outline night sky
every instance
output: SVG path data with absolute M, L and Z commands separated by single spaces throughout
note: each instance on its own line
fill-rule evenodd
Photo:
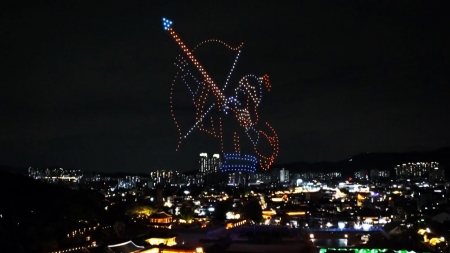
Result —
M 173 21 L 173 28 L 190 48 L 205 39 L 220 39 L 232 45 L 245 43 L 237 69 L 242 73 L 269 74 L 273 91 L 264 95 L 260 115 L 277 130 L 280 140 L 280 154 L 277 164 L 301 161 L 337 161 L 362 152 L 395 152 L 431 150 L 450 145 L 450 68 L 448 7 L 443 1 L 421 6 L 414 1 L 275 1 L 281 4 L 271 4 L 266 1 L 190 1 L 113 1 L 50 1 L 1 8 L 0 31 L 1 81 L 0 102 L 0 164 L 25 167 L 59 166 L 106 172 L 112 171 L 143 172 L 159 169 L 177 169 L 183 171 L 195 169 L 199 152 L 220 152 L 218 143 L 197 133 L 188 138 L 179 152 L 175 152 L 178 137 L 169 109 L 170 86 L 177 69 L 173 64 L 180 50 L 169 34 L 163 30 L 161 18 L 166 17 Z M 225 68 L 210 70 L 219 76 L 227 73 L 235 55 L 232 51 L 210 51 L 209 62 L 216 56 Z M 185 108 L 187 123 L 190 106 L 181 101 L 177 108 Z

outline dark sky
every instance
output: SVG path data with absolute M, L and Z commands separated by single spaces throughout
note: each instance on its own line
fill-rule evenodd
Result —
M 243 73 L 270 74 L 273 90 L 263 98 L 261 116 L 275 127 L 280 139 L 280 155 L 276 163 L 303 161 L 337 161 L 362 152 L 429 150 L 450 145 L 449 31 L 448 8 L 443 1 L 427 5 L 412 1 L 274 1 L 281 4 L 271 4 L 267 1 L 182 1 L 44 1 L 28 5 L 5 6 L 1 8 L 0 31 L 1 81 L 0 102 L 0 163 L 16 166 L 60 166 L 99 171 L 146 172 L 157 169 L 189 170 L 194 168 L 199 152 L 218 152 L 217 144 L 199 134 L 192 135 L 176 153 L 177 133 L 169 111 L 169 96 L 172 79 L 176 71 L 173 62 L 180 49 L 162 26 L 162 16 L 174 21 L 173 27 L 189 47 L 207 39 L 216 38 L 234 45 L 245 42 L 238 69 Z M 235 53 L 229 52 L 231 66 Z

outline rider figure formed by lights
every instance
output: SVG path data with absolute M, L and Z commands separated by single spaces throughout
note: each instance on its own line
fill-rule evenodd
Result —
M 271 87 L 268 75 L 259 76 L 251 75 L 244 75 L 238 82 L 229 84 L 230 79 L 238 61 L 243 44 L 237 47 L 232 47 L 222 41 L 213 39 L 201 43 L 191 49 L 183 42 L 172 27 L 172 21 L 163 18 L 163 27 L 180 47 L 182 52 L 177 58 L 175 64 L 178 70 L 171 88 L 171 110 L 174 121 L 179 133 L 178 150 L 182 142 L 195 130 L 209 134 L 220 140 L 222 154 L 224 158 L 221 170 L 228 173 L 255 173 L 258 166 L 261 170 L 268 170 L 273 164 L 275 159 L 278 155 L 278 137 L 275 131 L 267 121 L 259 125 L 258 107 L 261 103 L 263 90 L 270 91 Z M 196 50 L 208 43 L 216 43 L 236 53 L 231 69 L 229 69 L 227 80 L 222 84 L 213 79 L 196 56 Z M 177 118 L 177 112 L 175 106 L 177 102 L 173 97 L 174 92 L 179 86 L 189 90 L 196 111 L 194 124 L 187 131 L 182 129 Z M 261 152 L 261 141 L 267 142 L 270 152 Z M 249 143 L 250 150 L 244 150 L 244 142 Z M 208 102 L 207 97 L 214 97 L 214 102 Z

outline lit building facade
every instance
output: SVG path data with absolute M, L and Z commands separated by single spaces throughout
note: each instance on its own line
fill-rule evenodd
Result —
M 180 174 L 178 171 L 170 170 L 158 170 L 150 173 L 150 179 L 152 183 L 153 181 L 153 186 L 157 184 L 165 184 L 163 185 L 171 184 L 175 184 L 179 183 L 180 178 Z
M 430 171 L 429 176 L 429 180 L 435 182 L 440 182 L 445 181 L 445 171 L 443 167 L 444 166 L 439 166 L 441 167 L 436 167 Z
M 28 176 L 36 180 L 42 180 L 48 182 L 54 183 L 59 182 L 70 182 L 79 183 L 83 176 L 83 172 L 80 170 L 73 169 L 55 168 L 35 168 L 29 167 L 28 172 Z
M 200 153 L 199 166 L 199 173 L 203 175 L 207 173 L 209 171 L 208 160 L 208 154 L 206 153 Z
M 368 170 L 363 170 L 365 169 L 357 171 L 354 174 L 354 178 L 360 180 L 367 180 L 369 175 Z
M 435 162 L 409 162 L 411 163 L 406 163 L 398 165 L 395 167 L 396 175 L 397 177 L 410 178 L 422 178 L 427 177 L 429 176 L 431 171 L 437 169 L 435 168 L 439 169 L 439 163 Z
M 172 215 L 168 214 L 164 212 L 160 212 L 156 213 L 153 213 L 149 218 L 149 227 L 158 228 L 165 228 L 170 229 L 171 227 L 172 219 Z
M 284 168 L 280 170 L 280 183 L 288 183 L 290 178 L 289 175 L 289 171 L 284 169 Z
M 300 177 L 296 179 L 302 179 L 303 181 L 318 180 L 331 180 L 337 178 L 341 178 L 342 176 L 341 172 L 304 172 L 302 173 L 298 173 L 298 177 Z
M 253 183 L 266 183 L 266 184 L 271 182 L 271 174 L 269 173 L 258 173 L 250 175 L 250 181 Z
M 370 170 L 370 177 L 371 179 L 382 178 L 389 178 L 390 176 L 390 171 L 388 170 L 383 170 L 374 169 Z
M 199 169 L 198 180 L 197 180 L 199 184 L 210 184 L 208 185 L 220 183 L 220 169 L 222 165 L 220 155 L 218 154 L 213 154 L 211 158 L 208 158 L 208 154 L 206 153 L 202 153 L 200 154 L 199 165 Z
M 248 183 L 249 181 L 249 176 L 247 173 L 239 172 L 231 172 L 233 173 L 228 173 L 226 174 L 227 180 L 227 184 L 230 185 L 244 185 Z

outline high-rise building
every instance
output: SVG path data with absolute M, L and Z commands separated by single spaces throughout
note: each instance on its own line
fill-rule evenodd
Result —
M 430 181 L 438 182 L 445 181 L 445 171 L 443 167 L 442 166 L 440 167 L 436 167 L 430 171 L 429 178 Z
M 396 166 L 395 169 L 397 177 L 412 178 L 419 178 L 428 177 L 431 171 L 435 169 L 435 168 L 439 168 L 439 163 L 435 162 L 412 162 L 403 164 Z
M 214 173 L 218 173 L 220 169 L 221 165 L 221 161 L 220 156 L 219 154 L 213 154 L 213 156 L 210 160 L 209 167 L 209 174 Z
M 200 166 L 199 171 L 201 175 L 205 175 L 207 173 L 208 169 L 208 154 L 206 153 L 200 153 L 199 166 Z
M 199 170 L 199 174 L 201 178 L 200 183 L 205 184 L 214 184 L 219 183 L 220 179 L 220 177 L 221 159 L 219 154 L 213 154 L 213 156 L 212 157 L 208 159 L 208 157 L 207 153 L 201 153 L 200 155 L 199 166 L 200 166 Z
M 280 171 L 280 183 L 285 183 L 289 182 L 289 171 L 284 169 L 283 167 Z
M 157 184 L 161 184 L 165 185 L 166 184 L 177 184 L 180 179 L 180 174 L 178 171 L 168 170 L 158 170 L 150 173 L 150 181 L 153 181 L 152 186 L 154 186 Z
M 226 173 L 227 180 L 227 184 L 230 185 L 247 185 L 249 182 L 249 178 L 248 180 L 249 174 L 241 172 L 232 172 L 230 173 Z

